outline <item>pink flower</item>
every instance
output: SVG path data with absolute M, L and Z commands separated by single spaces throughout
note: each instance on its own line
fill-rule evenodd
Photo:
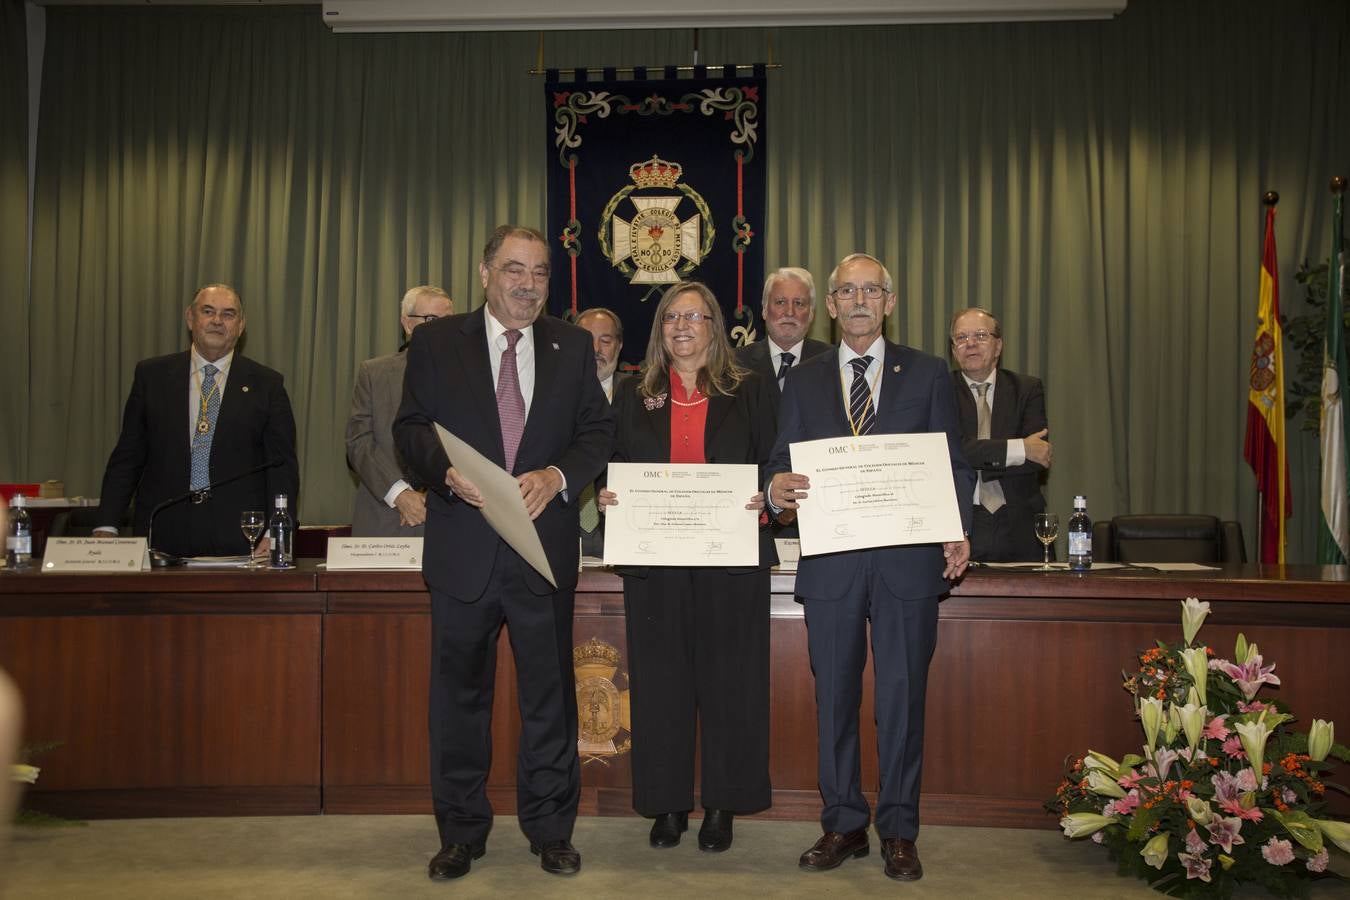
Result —
M 1199 835 L 1193 827 L 1188 833 L 1185 840 L 1185 845 L 1188 852 L 1194 855 L 1200 855 L 1207 849 L 1205 841 Z
M 1237 782 L 1237 778 L 1230 773 L 1221 771 L 1211 775 L 1211 781 L 1215 790 L 1215 798 L 1216 802 L 1232 801 L 1236 802 L 1241 792 Z
M 1261 847 L 1261 853 L 1264 859 L 1272 865 L 1280 866 L 1293 862 L 1295 858 L 1290 841 L 1273 837 Z
M 1128 790 L 1134 790 L 1142 780 L 1148 776 L 1144 773 L 1131 771 L 1131 773 L 1118 779 L 1118 784 L 1122 787 Z
M 1091 840 L 1096 843 L 1100 844 L 1104 844 L 1104 832 L 1100 830 L 1091 834 Z
M 1313 872 L 1320 873 L 1325 871 L 1328 865 L 1329 859 L 1329 855 L 1327 850 L 1324 846 L 1318 853 L 1308 859 L 1305 864 L 1307 869 Z
M 1193 854 L 1182 853 L 1177 856 L 1185 867 L 1188 880 L 1197 878 L 1205 882 L 1211 882 L 1210 870 L 1213 861 Z
M 1206 725 L 1202 732 L 1202 736 L 1207 739 L 1211 739 L 1223 741 L 1227 739 L 1231 732 L 1225 725 L 1226 715 L 1220 715 L 1210 720 Z
M 1225 853 L 1231 854 L 1233 845 L 1246 843 L 1239 833 L 1242 823 L 1240 819 L 1235 817 L 1215 817 L 1206 827 L 1210 835 L 1210 842 L 1223 848 Z
M 1220 808 L 1226 812 L 1231 813 L 1241 819 L 1251 821 L 1258 822 L 1262 820 L 1264 815 L 1259 807 L 1255 806 L 1249 809 L 1245 808 L 1236 800 L 1224 800 L 1219 803 Z
M 1211 668 L 1217 668 L 1232 679 L 1242 691 L 1247 700 L 1250 702 L 1263 684 L 1281 684 L 1279 677 L 1272 674 L 1276 664 L 1266 667 L 1262 666 L 1263 659 L 1260 653 L 1250 655 L 1246 663 L 1240 666 L 1227 661 L 1211 662 Z
M 1237 789 L 1241 792 L 1250 792 L 1258 790 L 1258 786 L 1255 772 L 1250 766 L 1239 771 L 1236 777 L 1236 783 Z
M 1108 809 L 1107 815 L 1118 815 L 1125 816 L 1130 815 L 1136 811 L 1140 804 L 1140 798 L 1137 790 L 1131 790 L 1126 796 L 1115 801 Z
M 1250 703 L 1246 703 L 1239 701 L 1238 705 L 1240 713 L 1259 713 L 1269 708 L 1267 705 L 1260 701 L 1253 701 Z
M 1281 800 L 1287 804 L 1292 804 L 1296 802 L 1298 798 L 1296 793 L 1287 787 L 1281 787 Z
M 1233 734 L 1224 740 L 1221 749 L 1224 754 L 1233 759 L 1246 759 L 1245 753 L 1242 748 L 1239 736 L 1237 734 Z

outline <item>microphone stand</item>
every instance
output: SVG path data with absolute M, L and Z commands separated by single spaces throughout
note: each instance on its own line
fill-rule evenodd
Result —
M 216 481 L 206 486 L 163 501 L 156 505 L 150 515 L 147 526 L 147 546 L 152 568 L 180 567 L 185 564 L 184 558 L 153 548 L 153 528 L 155 520 L 160 513 L 166 509 L 184 502 L 190 501 L 195 505 L 200 504 L 209 499 L 215 489 L 260 472 L 278 466 L 282 463 L 282 459 L 274 459 L 244 471 Z

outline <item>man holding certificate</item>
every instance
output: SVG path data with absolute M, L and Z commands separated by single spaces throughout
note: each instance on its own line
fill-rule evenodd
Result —
M 429 719 L 432 801 L 442 847 L 427 867 L 433 881 L 462 877 L 484 853 L 494 814 L 485 789 L 491 758 L 491 721 L 498 635 L 508 625 L 522 716 L 518 757 L 517 820 L 545 872 L 568 875 L 580 870 L 580 855 L 571 843 L 580 786 L 572 644 L 573 606 L 579 556 L 577 494 L 600 473 L 610 454 L 613 419 L 598 380 L 588 333 L 542 314 L 550 275 L 548 241 L 533 228 L 498 226 L 485 248 L 479 268 L 486 303 L 471 313 L 440 318 L 414 329 L 408 351 L 401 408 L 393 428 L 396 445 L 415 476 L 429 487 L 423 572 L 431 594 L 432 658 Z M 488 522 L 502 505 L 485 479 L 475 483 L 463 473 L 474 457 L 451 461 L 436 431 L 436 425 L 514 478 L 557 586 L 529 563 Z
M 777 561 L 770 532 L 760 525 L 764 468 L 773 445 L 774 413 L 763 379 L 736 363 L 718 301 L 704 284 L 687 281 L 668 288 L 657 306 L 641 376 L 615 394 L 615 463 L 639 463 L 658 486 L 649 491 L 620 487 L 612 466 L 609 486 L 598 495 L 610 524 L 606 531 L 606 560 L 648 558 L 621 555 L 615 545 L 636 529 L 647 533 L 640 550 L 651 553 L 651 565 L 619 565 L 624 584 L 633 738 L 632 765 L 633 805 L 640 814 L 654 819 L 649 843 L 661 849 L 678 845 L 692 808 L 696 733 L 700 740 L 702 824 L 697 845 L 714 853 L 730 847 L 734 814 L 761 811 L 771 804 L 768 757 L 769 651 L 769 568 Z M 696 487 L 720 482 L 729 469 L 745 469 L 750 466 L 742 493 L 732 492 L 715 508 Z M 747 558 L 717 560 L 724 545 L 715 532 L 724 524 L 751 541 Z M 699 483 L 683 494 L 658 489 L 664 477 Z
M 965 538 L 945 542 L 829 552 L 800 559 L 795 590 L 805 607 L 809 651 L 816 682 L 820 790 L 824 836 L 799 859 L 802 868 L 825 871 L 869 852 L 869 807 L 862 794 L 859 752 L 859 714 L 869 621 L 873 653 L 879 760 L 879 787 L 875 823 L 882 847 L 885 874 L 899 880 L 917 880 L 923 873 L 914 841 L 917 837 L 927 671 L 936 644 L 938 599 L 966 569 L 970 546 Z M 798 509 L 804 532 L 814 503 L 823 508 L 827 497 L 791 468 L 791 444 L 825 438 L 937 433 L 945 435 L 954 487 L 948 503 L 972 494 L 976 477 L 964 459 L 952 381 L 942 360 L 882 338 L 884 320 L 897 304 L 890 274 L 878 259 L 860 253 L 845 257 L 830 276 L 827 310 L 840 324 L 843 339 L 835 353 L 822 354 L 793 369 L 786 380 L 768 490 L 769 509 Z M 969 530 L 970 504 L 960 504 L 960 526 Z M 897 530 L 894 544 L 905 538 Z

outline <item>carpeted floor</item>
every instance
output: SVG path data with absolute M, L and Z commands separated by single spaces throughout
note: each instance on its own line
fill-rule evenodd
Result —
M 824 874 L 799 871 L 796 859 L 820 834 L 814 822 L 737 821 L 733 849 L 721 855 L 697 850 L 695 821 L 680 847 L 657 851 L 647 845 L 647 820 L 588 817 L 578 820 L 574 840 L 584 859 L 581 873 L 568 879 L 542 873 L 512 817 L 499 817 L 485 855 L 466 878 L 446 883 L 429 882 L 424 866 L 437 848 L 433 821 L 425 816 L 313 816 L 305 817 L 118 820 L 96 821 L 82 827 L 16 829 L 1 879 L 12 898 L 139 898 L 476 897 L 641 898 L 822 897 L 1063 898 L 1157 898 L 1143 883 L 1119 878 L 1102 849 L 1087 842 L 1066 842 L 1058 831 L 943 827 L 926 827 L 918 840 L 926 876 L 918 883 L 898 883 L 884 877 L 875 838 L 871 855 Z M 1316 899 L 1350 896 L 1345 886 L 1323 884 L 1312 891 Z

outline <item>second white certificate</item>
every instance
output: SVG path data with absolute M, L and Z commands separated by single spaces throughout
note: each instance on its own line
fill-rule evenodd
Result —
M 608 565 L 706 566 L 755 566 L 759 565 L 758 512 L 745 506 L 760 489 L 756 465 L 675 464 L 671 463 L 609 463 L 607 488 L 617 494 L 618 504 L 607 509 L 603 561 Z
M 841 437 L 794 443 L 789 446 L 792 470 L 811 479 L 807 497 L 800 505 L 798 520 L 802 556 L 886 546 L 955 541 L 964 536 L 945 433 L 916 433 Z

